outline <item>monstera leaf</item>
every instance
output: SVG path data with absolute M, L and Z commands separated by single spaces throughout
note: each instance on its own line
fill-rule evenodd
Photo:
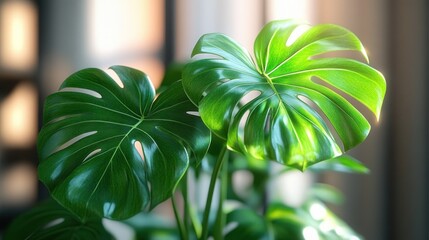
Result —
M 38 240 L 51 239 L 62 239 L 67 240 L 80 239 L 84 240 L 105 239 L 115 239 L 105 230 L 101 219 L 93 219 L 83 222 L 75 215 L 64 208 L 53 200 L 47 200 L 25 213 L 17 217 L 12 223 L 7 230 L 4 237 L 5 240 L 28 239 Z
M 333 158 L 362 142 L 369 133 L 370 125 L 364 116 L 347 99 L 351 98 L 369 108 L 378 118 L 385 92 L 385 81 L 383 75 L 365 63 L 344 57 L 328 57 L 325 53 L 342 50 L 349 50 L 357 52 L 367 59 L 366 53 L 359 39 L 348 30 L 334 25 L 320 25 L 311 27 L 292 20 L 282 20 L 269 23 L 264 27 L 255 40 L 254 49 L 255 60 L 237 43 L 228 37 L 221 34 L 208 34 L 201 37 L 193 51 L 193 55 L 206 54 L 186 66 L 183 73 L 183 79 L 185 91 L 194 104 L 198 105 L 201 117 L 205 123 L 214 133 L 227 141 L 229 148 L 246 154 L 258 159 L 270 159 L 302 170 L 310 165 L 323 160 Z M 336 140 L 331 128 L 335 131 L 340 140 Z
M 155 99 L 155 90 L 145 74 L 137 70 L 121 66 L 112 67 L 122 82 L 122 87 L 103 71 L 98 69 L 84 69 L 70 76 L 62 85 L 59 91 L 47 97 L 45 104 L 43 124 L 38 140 L 38 149 L 40 157 L 39 174 L 41 180 L 48 188 L 55 199 L 81 217 L 96 216 L 118 219 L 128 218 L 139 212 L 153 207 L 170 197 L 175 187 L 189 166 L 190 158 L 199 160 L 204 156 L 210 141 L 210 132 L 193 112 L 197 111 L 194 105 L 189 101 L 184 92 L 180 81 L 175 83 Z

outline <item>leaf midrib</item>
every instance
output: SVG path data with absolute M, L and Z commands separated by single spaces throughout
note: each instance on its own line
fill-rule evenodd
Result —
M 131 127 L 129 131 L 125 134 L 118 144 L 110 158 L 102 174 L 93 190 L 88 198 L 85 208 L 87 211 L 89 204 L 89 203 L 100 184 L 113 160 L 113 158 L 116 154 L 121 145 L 125 138 L 127 138 L 129 134 L 141 124 L 144 120 L 143 116 L 135 125 Z
M 279 104 L 275 113 L 274 116 L 276 116 L 279 111 L 280 108 L 282 108 L 283 112 L 286 114 L 288 119 L 290 119 L 288 110 L 284 104 L 279 92 L 277 90 L 271 78 L 265 72 L 261 75 L 267 80 L 267 82 L 276 96 L 277 96 Z M 294 126 L 294 124 L 291 124 L 291 127 L 294 134 L 299 144 L 299 146 L 302 153 L 303 151 L 303 146 L 300 139 L 298 134 Z M 304 164 L 306 164 L 306 159 Z

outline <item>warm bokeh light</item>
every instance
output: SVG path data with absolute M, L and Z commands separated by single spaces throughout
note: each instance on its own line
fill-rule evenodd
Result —
M 174 40 L 176 44 L 174 56 L 177 61 L 185 61 L 189 59 L 193 48 L 198 39 L 204 34 L 212 32 L 219 32 L 227 35 L 231 37 L 239 43 L 250 52 L 253 47 L 253 41 L 262 26 L 263 18 L 263 1 L 236 0 L 230 1 L 208 0 L 203 1 L 199 0 L 181 0 L 180 4 L 176 4 L 174 23 L 175 32 L 174 33 Z
M 317 8 L 317 4 L 316 0 L 298 0 L 300 1 L 294 0 L 267 0 L 266 15 L 269 20 L 281 19 L 292 18 L 299 19 L 311 22 L 313 22 L 315 17 L 315 13 Z
M 0 104 L 0 141 L 3 145 L 11 147 L 31 147 L 34 143 L 37 132 L 37 94 L 35 89 L 30 83 L 22 83 L 16 87 L 12 93 L 2 102 Z
M 37 16 L 36 9 L 33 3 L 29 1 L 4 1 L 0 6 L 0 69 L 4 69 L 8 71 L 13 71 L 28 72 L 34 69 L 37 56 Z
M 133 0 L 127 1 L 127 4 L 120 0 L 105 1 L 101 0 L 92 0 L 87 3 L 88 5 L 87 15 L 89 19 L 88 35 L 90 40 L 90 51 L 98 58 L 117 56 L 135 54 L 140 51 L 151 52 L 156 52 L 163 46 L 164 30 L 164 1 L 140 0 Z
M 35 168 L 31 165 L 27 163 L 21 163 L 17 164 L 9 169 L 4 173 L 0 175 L 0 208 L 4 204 L 18 206 L 30 203 L 36 198 L 37 194 L 37 176 Z

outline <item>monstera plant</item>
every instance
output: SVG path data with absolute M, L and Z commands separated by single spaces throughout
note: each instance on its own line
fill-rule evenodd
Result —
M 52 198 L 16 219 L 6 233 L 5 239 L 112 239 L 111 231 L 101 220 L 110 219 L 132 228 L 137 239 L 300 239 L 360 239 L 359 235 L 327 209 L 323 202 L 331 200 L 334 195 L 330 187 L 316 183 L 307 199 L 299 206 L 292 207 L 279 200 L 267 200 L 267 183 L 278 175 L 270 171 L 272 163 L 284 165 L 284 172 L 294 169 L 318 172 L 328 170 L 354 172 L 368 172 L 364 165 L 345 153 L 363 141 L 370 132 L 370 123 L 351 102 L 366 106 L 378 119 L 386 89 L 384 77 L 367 63 L 368 59 L 364 47 L 356 36 L 347 29 L 329 24 L 312 26 L 293 20 L 281 20 L 268 23 L 255 39 L 253 56 L 230 37 L 217 33 L 204 35 L 197 42 L 192 54 L 195 58 L 164 82 L 163 90 L 157 94 L 147 75 L 138 70 L 123 66 L 110 67 L 121 81 L 114 81 L 111 75 L 100 69 L 85 69 L 75 73 L 65 80 L 58 92 L 48 96 L 45 103 L 42 128 L 38 137 L 39 177 L 49 190 Z M 245 170 L 254 177 L 244 196 L 234 188 L 234 173 Z M 169 220 L 150 211 L 170 198 L 175 224 L 171 224 Z M 361 61 L 344 57 L 335 57 L 332 52 L 351 51 L 360 54 Z M 205 176 L 211 176 L 207 187 L 194 187 Z M 195 204 L 204 197 L 205 204 Z

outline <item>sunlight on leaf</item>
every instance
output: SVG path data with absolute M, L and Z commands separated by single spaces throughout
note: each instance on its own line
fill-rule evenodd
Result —
M 329 24 L 319 25 L 311 27 L 294 20 L 280 20 L 268 23 L 260 32 L 254 43 L 254 60 L 245 49 L 232 39 L 224 35 L 216 33 L 203 35 L 194 47 L 193 54 L 205 56 L 186 65 L 183 74 L 183 82 L 185 90 L 192 102 L 198 106 L 202 120 L 216 135 L 226 140 L 230 149 L 243 153 L 257 159 L 269 159 L 302 170 L 318 162 L 337 157 L 362 142 L 369 135 L 370 125 L 366 119 L 343 95 L 347 95 L 368 108 L 378 119 L 386 88 L 383 75 L 367 64 L 349 58 L 327 57 L 322 54 L 340 51 L 352 51 L 358 53 L 367 59 L 366 51 L 357 37 L 348 30 L 338 26 Z M 246 100 L 248 95 L 255 92 L 261 93 Z M 334 134 L 329 126 L 333 126 Z M 339 141 L 333 136 L 339 136 Z

